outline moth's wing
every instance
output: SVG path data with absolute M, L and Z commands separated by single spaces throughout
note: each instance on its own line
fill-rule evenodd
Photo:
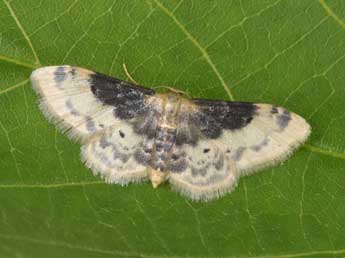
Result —
M 311 129 L 308 123 L 300 116 L 283 108 L 267 104 L 258 104 L 242 102 L 208 101 L 196 99 L 192 101 L 195 104 L 194 111 L 190 113 L 190 119 L 199 129 L 199 138 L 216 139 L 228 157 L 235 161 L 238 169 L 242 174 L 257 170 L 267 166 L 272 165 L 285 159 L 299 146 L 308 138 Z
M 97 132 L 111 126 L 120 125 L 125 121 L 136 117 L 144 112 L 147 107 L 147 97 L 153 95 L 154 91 L 143 87 L 139 87 L 129 83 L 95 72 L 78 67 L 66 66 L 52 66 L 36 69 L 31 76 L 31 81 L 34 88 L 41 96 L 41 101 L 40 106 L 45 116 L 60 127 L 64 131 L 68 131 L 70 136 L 78 138 L 85 139 Z
M 203 200 L 205 201 L 220 197 L 233 189 L 237 184 L 238 174 L 236 165 L 234 161 L 225 155 L 224 151 L 219 146 L 218 140 L 205 140 L 207 139 L 198 141 L 195 145 L 187 144 L 179 145 L 175 146 L 171 159 L 168 166 L 169 176 L 169 181 L 172 187 L 172 188 L 194 200 Z
M 151 150 L 147 151 L 145 148 L 149 147 L 150 142 L 145 135 L 140 135 L 136 133 L 131 125 L 124 123 L 115 127 L 110 127 L 97 134 L 93 135 L 82 147 L 82 158 L 86 164 L 95 174 L 99 174 L 109 183 L 115 183 L 123 185 L 133 182 L 140 182 L 148 179 L 147 164 L 151 156 Z
M 283 108 L 265 104 L 258 104 L 238 102 L 212 101 L 195 99 L 183 102 L 180 109 L 179 120 L 175 144 L 175 149 L 171 159 L 170 169 L 170 181 L 174 188 L 192 198 L 198 200 L 206 200 L 216 198 L 233 189 L 240 175 L 263 168 L 283 160 L 295 149 L 306 140 L 310 132 L 310 126 L 303 118 Z

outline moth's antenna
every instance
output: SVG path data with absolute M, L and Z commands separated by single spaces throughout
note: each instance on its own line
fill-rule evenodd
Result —
M 123 63 L 123 68 L 126 75 L 129 79 L 130 81 L 136 85 L 139 85 L 139 83 L 132 78 L 128 71 L 125 63 Z
M 152 87 L 155 89 L 159 88 L 163 88 L 167 89 L 172 92 L 175 93 L 185 95 L 189 97 L 189 98 L 191 97 L 188 92 L 181 90 L 177 89 L 164 85 L 160 85 Z

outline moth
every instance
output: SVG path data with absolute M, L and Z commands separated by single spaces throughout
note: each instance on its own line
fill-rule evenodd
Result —
M 167 93 L 157 94 L 153 89 L 147 88 L 86 69 L 64 65 L 39 68 L 32 73 L 31 78 L 32 85 L 41 97 L 40 107 L 46 117 L 74 139 L 82 141 L 81 154 L 83 162 L 96 174 L 100 174 L 108 183 L 125 184 L 150 180 L 154 188 L 166 181 L 176 190 L 191 199 L 207 201 L 222 196 L 235 188 L 240 177 L 282 161 L 307 139 L 310 133 L 310 126 L 302 117 L 283 108 L 272 105 L 229 101 L 185 98 L 181 92 L 171 89 Z

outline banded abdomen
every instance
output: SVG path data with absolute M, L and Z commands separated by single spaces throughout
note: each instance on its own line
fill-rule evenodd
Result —
M 157 129 L 156 133 L 156 137 L 154 143 L 154 153 L 152 157 L 152 167 L 157 170 L 164 172 L 166 171 L 167 164 L 171 154 L 171 150 L 174 144 L 176 135 L 176 128 L 165 126 L 159 126 Z
M 159 122 L 157 127 L 156 132 L 153 149 L 153 153 L 151 161 L 151 167 L 155 170 L 163 172 L 167 172 L 166 170 L 168 162 L 171 157 L 171 151 L 173 146 L 175 142 L 177 128 L 178 118 L 178 114 L 180 106 L 180 97 L 176 94 L 171 93 L 165 96 L 164 106 L 160 121 Z

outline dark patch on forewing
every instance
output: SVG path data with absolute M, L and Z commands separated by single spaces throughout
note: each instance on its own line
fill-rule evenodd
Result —
M 288 110 L 284 110 L 283 113 L 278 115 L 277 118 L 277 124 L 280 130 L 284 130 L 288 125 L 291 119 L 291 114 Z
M 117 118 L 122 119 L 130 119 L 142 114 L 147 111 L 147 107 L 145 99 L 145 95 L 154 95 L 155 93 L 153 90 L 135 85 L 100 73 L 96 73 L 91 75 L 89 80 L 91 85 L 91 90 L 97 99 L 103 103 L 108 105 L 114 106 L 114 114 Z
M 65 67 L 61 66 L 59 66 L 54 73 L 54 81 L 56 82 L 56 86 L 59 88 L 61 88 L 61 83 L 66 79 L 67 75 L 65 71 Z
M 241 129 L 247 126 L 252 120 L 256 113 L 257 108 L 255 104 L 251 103 L 243 102 L 235 102 L 217 101 L 198 99 L 194 99 L 193 102 L 198 105 L 198 111 L 192 114 L 190 124 L 193 124 L 198 127 L 202 134 L 208 138 L 214 139 L 219 137 L 224 129 L 227 130 L 236 130 Z

